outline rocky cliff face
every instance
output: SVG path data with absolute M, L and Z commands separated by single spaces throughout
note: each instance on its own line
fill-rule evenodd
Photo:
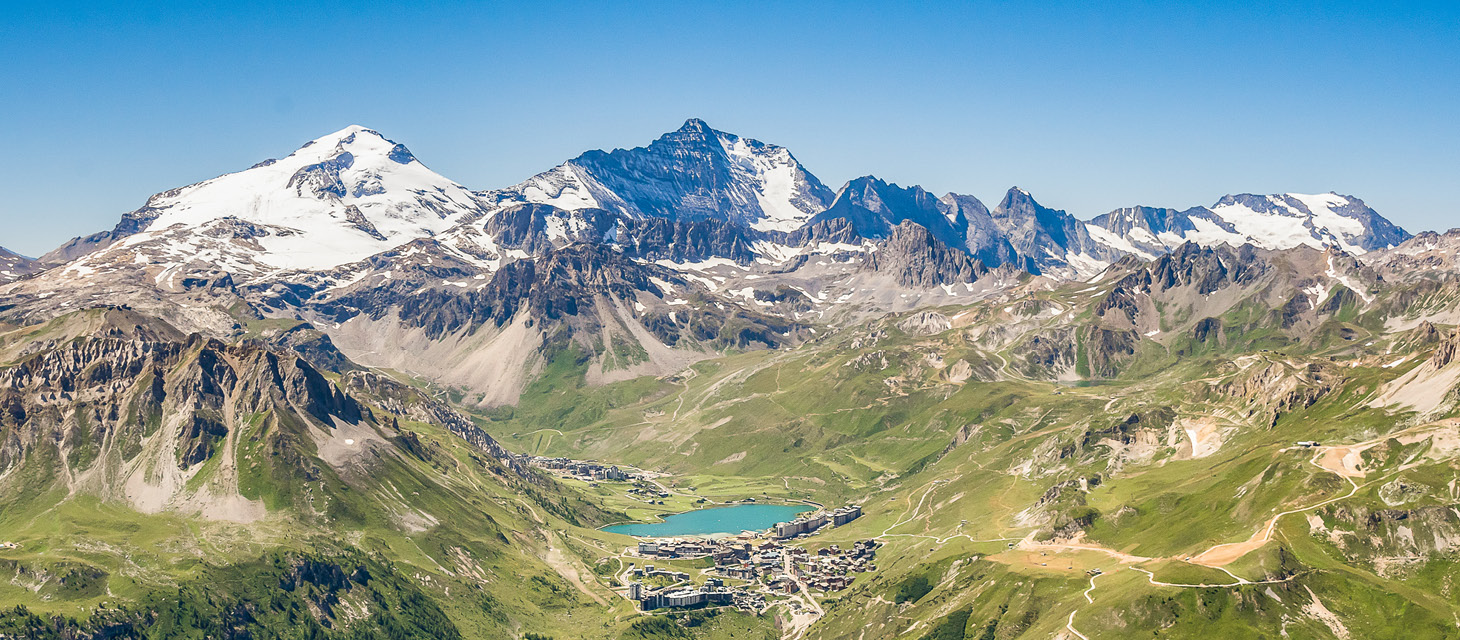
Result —
M 1455 361 L 1457 356 L 1460 352 L 1460 327 L 1439 340 L 1434 352 L 1429 361 L 1432 366 L 1437 369 L 1445 367 Z
M 678 130 L 665 134 L 645 147 L 607 151 L 590 151 L 558 167 L 511 188 L 482 194 L 488 199 L 507 202 L 520 201 L 550 204 L 566 209 L 599 208 L 636 218 L 653 217 L 688 221 L 708 219 L 724 220 L 759 231 L 792 231 L 829 204 L 833 194 L 797 162 L 787 149 L 712 129 L 700 119 L 690 119 Z
M 1126 254 L 1096 240 L 1091 235 L 1086 225 L 1064 211 L 1047 208 L 1040 204 L 1027 192 L 1016 187 L 1010 189 L 990 214 L 996 227 L 1003 230 L 1009 244 L 1020 261 L 1018 266 L 1035 274 L 1047 273 L 1070 277 L 1095 272 Z
M 901 286 L 928 288 L 944 285 L 972 283 L 989 272 L 982 262 L 962 251 L 951 248 L 941 242 L 926 228 L 906 220 L 891 230 L 886 239 L 878 243 L 878 250 L 869 256 L 865 267 L 873 271 L 891 273 Z
M 342 469 L 372 452 L 382 437 L 368 410 L 333 385 L 303 359 L 254 346 L 230 345 L 196 335 L 183 337 L 164 323 L 126 310 L 112 309 L 83 312 L 40 327 L 17 330 L 7 338 L 27 345 L 0 376 L 0 483 L 17 490 L 21 484 L 58 482 L 67 490 L 126 502 L 141 511 L 179 510 L 217 519 L 247 521 L 263 517 L 267 507 L 280 507 L 305 497 L 286 488 L 318 480 L 326 464 Z M 65 340 L 68 324 L 92 325 L 90 333 Z M 262 493 L 257 483 L 261 477 L 278 485 Z
M 839 191 L 834 202 L 816 216 L 815 221 L 838 219 L 846 220 L 860 236 L 868 238 L 886 238 L 906 220 L 924 228 L 946 245 L 960 247 L 965 244 L 963 228 L 945 215 L 945 205 L 934 196 L 918 186 L 904 188 L 871 176 L 865 176 L 851 181 Z M 968 203 L 975 208 L 983 206 Z

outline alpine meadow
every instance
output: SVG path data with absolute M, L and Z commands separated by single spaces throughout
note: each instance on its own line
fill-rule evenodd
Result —
M 160 103 L 92 76 L 113 65 L 78 42 L 74 86 L 92 82 L 98 102 L 6 120 L 49 132 L 57 160 L 75 135 L 91 152 L 56 163 L 21 130 L 11 164 L 117 175 L 68 179 L 75 196 L 4 167 L 0 262 L 0 639 L 596 640 L 1457 639 L 1460 623 L 1460 230 L 1422 229 L 1454 218 L 1455 122 L 1413 136 L 1428 161 L 1380 141 L 1439 110 L 1444 81 L 1404 94 L 1412 73 L 1455 66 L 1400 65 L 1379 98 L 1325 94 L 1303 115 L 1240 100 L 1229 115 L 1166 120 L 1148 114 L 1176 103 L 1028 104 L 1010 127 L 1106 126 L 1125 108 L 1166 155 L 1083 157 L 1073 173 L 1132 174 L 1172 190 L 1133 191 L 1125 207 L 1089 209 L 1083 181 L 1051 189 L 1084 141 L 1026 134 L 1037 153 L 951 142 L 968 123 L 946 111 L 869 115 L 900 100 L 904 81 L 810 70 L 834 53 L 903 66 L 927 102 L 969 97 L 935 75 L 996 67 L 937 37 L 879 49 L 873 25 L 901 35 L 908 19 L 933 29 L 933 6 L 904 15 L 859 4 L 833 20 L 866 47 L 786 36 L 801 8 L 593 7 L 387 9 L 369 4 L 329 10 L 354 42 L 392 50 L 325 54 L 286 26 L 321 18 L 230 14 L 240 30 L 201 29 L 181 6 L 138 19 L 80 11 L 47 32 L 68 41 L 86 25 L 132 34 L 162 28 L 178 40 L 134 42 L 114 54 L 192 88 L 190 116 L 138 115 Z M 573 130 L 629 131 L 671 109 L 678 113 L 623 149 L 589 150 L 534 175 L 530 151 L 596 146 L 523 132 L 499 155 L 519 172 L 496 189 L 425 152 L 484 126 L 522 132 L 572 112 Z M 1454 12 L 1381 16 L 1333 11 L 1316 28 L 1414 29 L 1371 50 L 1331 41 L 1330 63 L 1274 45 L 1271 66 L 1300 58 L 1317 73 L 1356 74 L 1355 95 L 1398 55 L 1456 55 Z M 805 62 L 797 82 L 822 84 L 825 127 L 800 93 L 778 105 L 768 131 L 808 131 L 786 147 L 723 130 L 748 92 L 772 102 L 781 78 L 754 45 L 778 37 Z M 820 161 L 913 175 L 926 157 L 969 174 L 1008 164 L 1054 167 L 989 200 L 866 176 L 822 182 Z M 1308 192 L 1315 172 L 1339 190 L 1384 183 L 1350 179 L 1375 163 L 1422 163 L 1452 176 L 1419 217 L 1412 199 Z M 130 177 L 164 154 L 185 154 L 170 185 L 231 171 L 127 203 L 129 211 L 57 244 L 78 221 L 65 212 L 147 182 Z M 1348 133 L 1341 154 L 1261 138 L 1344 114 L 1385 110 L 1386 99 L 1410 99 L 1402 113 Z M 131 114 L 130 132 L 250 127 L 155 150 L 85 133 L 107 108 Z M 1159 19 L 1070 7 L 1007 18 L 1010 29 L 1117 30 Z M 304 64 L 267 81 L 229 46 L 266 34 Z M 1188 85 L 1160 70 L 1160 53 L 1090 39 L 1091 66 L 1130 56 L 1156 89 Z M 1264 79 L 1242 89 L 1253 102 L 1281 89 L 1274 69 L 1225 51 L 1231 41 L 1193 43 L 1213 66 L 1238 65 Z M 210 100 L 281 91 L 299 74 L 315 74 L 288 104 L 244 118 Z M 990 41 L 995 58 L 1051 88 L 1042 54 Z M 505 74 L 484 98 L 476 74 L 443 84 L 427 57 Z M 694 18 L 703 41 L 638 39 L 640 26 Z M 238 159 L 255 147 L 321 118 L 332 123 L 263 157 Z M 437 135 L 468 97 L 492 119 Z M 985 86 L 969 110 L 1038 98 Z M 419 20 L 448 13 L 481 29 L 474 40 Z M 545 63 L 523 70 L 486 54 L 523 47 Z M 1180 172 L 1212 190 L 1172 203 Z M 1234 8 L 1243 25 L 1311 15 L 1290 7 L 1265 18 Z M 531 109 L 493 102 L 534 99 L 543 119 L 507 121 Z M 653 45 L 653 62 L 601 68 Z M 602 93 L 600 75 L 647 94 Z M 893 134 L 835 129 L 850 117 Z M 238 71 L 235 78 L 189 76 L 201 67 Z M 761 68 L 762 87 L 726 67 Z M 1123 83 L 1125 69 L 1078 81 Z M 34 93 L 43 105 L 71 79 Z M 197 57 L 161 59 L 176 43 Z M 1259 193 L 1222 193 L 1241 179 Z M 42 14 L 13 16 L 39 30 Z M 585 65 L 565 75 L 565 54 Z

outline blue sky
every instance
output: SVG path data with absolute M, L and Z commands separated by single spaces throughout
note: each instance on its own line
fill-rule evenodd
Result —
M 1126 204 L 1184 207 L 1211 203 L 1227 192 L 1337 192 L 1356 195 L 1411 231 L 1460 225 L 1460 3 L 1089 3 L 520 3 L 295 3 L 200 7 L 198 3 L 8 3 L 0 12 L 0 116 L 7 150 L 0 157 L 0 244 L 36 256 L 70 237 L 106 228 L 152 194 L 287 154 L 304 141 L 357 122 L 405 144 L 431 168 L 472 188 L 505 187 L 588 149 L 639 146 L 694 116 L 717 128 L 788 147 L 831 188 L 866 173 L 903 184 L 976 195 L 991 205 L 1012 185 L 1023 187 L 1043 203 L 1088 218 Z

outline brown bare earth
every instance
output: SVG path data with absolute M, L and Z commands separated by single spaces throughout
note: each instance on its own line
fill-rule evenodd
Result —
M 1266 544 L 1270 538 L 1279 516 L 1273 516 L 1262 528 L 1257 531 L 1246 541 L 1217 545 L 1200 554 L 1191 558 L 1188 562 L 1211 567 L 1220 567 L 1231 563 Z

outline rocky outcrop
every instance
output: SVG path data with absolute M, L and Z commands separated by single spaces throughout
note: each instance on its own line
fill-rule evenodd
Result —
M 361 313 L 378 320 L 392 314 L 407 326 L 423 329 L 433 339 L 464 330 L 470 332 L 489 324 L 498 328 L 522 314 L 548 334 L 567 329 L 571 335 L 585 338 L 620 320 L 604 316 L 598 300 L 637 300 L 641 292 L 662 300 L 671 294 L 658 283 L 665 283 L 682 293 L 699 290 L 698 286 L 670 269 L 633 260 L 608 245 L 577 245 L 551 251 L 537 259 L 512 261 L 475 287 L 440 286 L 438 267 L 421 266 L 419 275 L 397 274 L 375 287 L 362 287 L 314 307 L 335 322 L 343 322 Z M 671 348 L 685 340 L 734 348 L 773 347 L 795 340 L 800 326 L 793 321 L 760 315 L 727 305 L 702 304 L 678 311 L 672 320 L 665 312 L 643 311 L 643 326 Z
M 1310 532 L 1335 545 L 1349 562 L 1371 568 L 1379 575 L 1393 579 L 1401 579 L 1421 569 L 1430 562 L 1446 561 L 1460 549 L 1460 517 L 1451 506 L 1376 509 L 1339 503 L 1320 510 L 1321 519 L 1310 518 Z M 1411 486 L 1410 491 L 1420 490 Z
M 618 219 L 615 214 L 601 209 L 591 208 L 568 211 L 544 204 L 524 203 L 507 206 L 489 216 L 482 229 L 502 247 L 522 250 L 534 256 L 574 243 L 601 241 L 614 227 Z
M 35 332 L 29 351 L 0 372 L 0 479 L 0 487 L 29 478 L 53 478 L 70 490 L 125 502 L 145 512 L 176 509 L 222 519 L 249 520 L 262 516 L 263 503 L 239 494 L 241 468 L 264 474 L 287 487 L 284 477 L 318 478 L 314 441 L 327 440 L 340 425 L 368 425 L 371 413 L 298 356 L 253 345 L 233 345 L 196 335 L 182 337 L 162 321 L 140 318 L 122 309 L 100 312 L 106 322 L 89 334 L 61 341 L 45 340 L 45 333 L 64 330 L 66 322 L 89 324 L 98 312 L 81 312 Z M 267 456 L 244 465 L 237 462 L 245 441 L 256 443 Z M 206 464 L 222 457 L 205 480 L 189 483 Z
M 1120 372 L 1121 366 L 1135 355 L 1137 345 L 1140 341 L 1140 337 L 1136 332 L 1127 330 L 1114 330 L 1098 326 L 1087 326 L 1082 333 L 1081 340 L 1086 356 L 1086 365 L 1091 376 L 1096 377 L 1114 377 Z
M 309 362 L 313 367 L 337 373 L 358 369 L 359 367 L 335 347 L 329 335 L 319 330 L 313 324 L 301 322 L 285 330 L 266 334 L 258 342 L 276 351 L 285 350 L 292 351 Z
M 757 255 L 752 247 L 757 235 L 747 229 L 722 220 L 709 219 L 686 221 L 651 218 L 647 219 L 628 219 L 621 221 L 613 242 L 623 248 L 626 255 L 651 261 L 666 260 L 678 263 L 694 263 L 716 258 L 728 259 L 741 264 L 753 263 Z
M 1018 358 L 1017 369 L 1023 376 L 1039 378 L 1057 378 L 1073 372 L 1076 365 L 1076 347 L 1075 330 L 1071 328 L 1061 328 L 1039 332 L 1030 336 L 1016 346 L 1012 353 Z
M 898 284 L 909 287 L 930 288 L 942 285 L 972 283 L 989 272 L 985 266 L 965 252 L 950 248 L 922 226 L 909 221 L 904 221 L 891 229 L 886 238 L 877 244 L 878 249 L 868 257 L 864 268 L 872 271 L 892 274 Z
M 1440 340 L 1429 362 L 1435 369 L 1444 367 L 1455 361 L 1457 356 L 1460 352 L 1460 328 L 1456 328 L 1449 333 L 1449 335 Z
M 1290 362 L 1269 359 L 1247 367 L 1231 377 L 1209 388 L 1217 395 L 1246 402 L 1249 416 L 1267 414 L 1267 424 L 1274 425 L 1286 413 L 1311 406 L 1330 392 L 1341 385 L 1344 379 L 1342 371 L 1334 365 L 1317 362 L 1310 363 Z
M 898 322 L 896 326 L 904 332 L 914 335 L 935 335 L 951 329 L 952 325 L 951 320 L 946 315 L 932 311 L 922 311 L 911 315 Z
M 851 181 L 839 191 L 834 202 L 812 220 L 819 222 L 839 219 L 846 221 L 861 237 L 877 239 L 889 238 L 897 228 L 906 223 L 913 223 L 922 228 L 945 245 L 963 247 L 965 240 L 964 229 L 953 224 L 944 214 L 945 205 L 934 196 L 917 185 L 905 188 L 871 176 L 865 176 Z
M 1184 286 L 1193 288 L 1199 295 L 1208 295 L 1225 286 L 1249 284 L 1263 273 L 1265 266 L 1258 258 L 1256 248 L 1250 245 L 1234 248 L 1223 245 L 1215 248 L 1209 248 L 1188 242 L 1170 253 L 1159 258 L 1150 265 L 1151 284 L 1160 289 L 1171 289 Z

